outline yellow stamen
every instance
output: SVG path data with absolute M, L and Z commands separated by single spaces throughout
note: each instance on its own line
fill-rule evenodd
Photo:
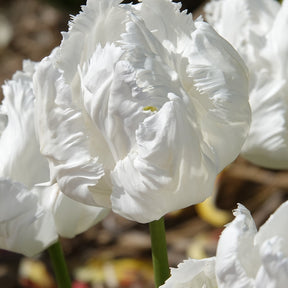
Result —
M 147 106 L 143 108 L 143 111 L 149 111 L 154 112 L 158 111 L 157 107 L 153 106 Z

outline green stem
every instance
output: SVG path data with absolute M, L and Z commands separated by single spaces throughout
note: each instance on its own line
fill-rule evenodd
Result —
M 58 241 L 47 249 L 49 253 L 51 264 L 52 264 L 56 279 L 58 288 L 71 288 L 71 283 L 69 274 L 62 248 L 60 242 Z
M 167 279 L 169 278 L 170 274 L 169 265 L 168 263 L 167 248 L 165 231 L 164 216 L 162 218 L 156 221 L 149 223 L 151 243 L 152 257 L 154 273 L 155 283 L 155 287 L 157 288 L 164 284 Z

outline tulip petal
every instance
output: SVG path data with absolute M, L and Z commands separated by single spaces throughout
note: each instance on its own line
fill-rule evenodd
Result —
M 0 108 L 0 121 L 1 125 L 0 138 L 0 173 L 1 177 L 5 177 L 22 183 L 31 188 L 36 183 L 49 180 L 49 169 L 47 160 L 40 154 L 38 139 L 36 139 L 34 123 L 34 96 L 32 88 L 32 78 L 35 64 L 28 60 L 24 64 L 24 71 L 15 73 L 12 80 L 6 82 L 2 89 L 5 97 Z
M 216 256 L 217 259 L 216 264 L 216 274 L 218 285 L 223 288 L 230 287 L 241 288 L 254 287 L 254 281 L 260 262 L 258 252 L 254 245 L 254 238 L 257 232 L 254 221 L 249 211 L 242 205 L 238 203 L 238 208 L 234 212 L 235 218 L 223 231 L 218 244 Z
M 286 169 L 288 164 L 288 156 L 286 152 L 288 148 L 287 117 L 286 96 L 288 91 L 286 85 L 286 80 L 272 80 L 270 72 L 266 71 L 259 71 L 257 82 L 250 94 L 250 100 L 252 111 L 252 120 L 249 134 L 242 148 L 242 155 L 251 162 L 261 166 L 273 169 Z M 258 98 L 262 98 L 261 102 Z
M 76 74 L 79 63 L 81 65 L 90 59 L 94 51 L 98 45 L 105 46 L 106 42 L 111 43 L 119 40 L 120 36 L 125 30 L 126 9 L 120 9 L 118 5 L 122 0 L 89 0 L 86 6 L 82 6 L 82 11 L 75 17 L 72 20 L 69 24 L 69 32 L 62 32 L 63 38 L 60 50 L 59 57 L 56 57 L 56 61 L 59 68 L 63 71 L 65 80 L 71 82 Z
M 119 161 L 111 174 L 113 185 L 113 189 L 111 197 L 113 211 L 133 220 L 143 223 L 152 221 L 161 217 L 168 212 L 188 206 L 195 202 L 199 202 L 206 198 L 213 189 L 214 180 L 216 176 L 214 166 L 205 155 L 201 155 L 201 151 L 197 133 L 192 128 L 188 120 L 182 113 L 184 104 L 179 101 L 174 100 L 166 103 L 160 111 L 146 119 L 136 132 L 136 136 L 137 146 L 124 159 Z
M 288 40 L 285 38 L 283 38 L 284 33 L 286 33 L 285 27 L 287 27 L 288 23 L 288 4 L 287 0 L 285 0 L 277 10 L 278 13 L 274 13 L 273 21 L 265 32 L 269 31 L 268 35 L 264 34 L 266 37 L 266 44 L 263 51 L 261 51 L 261 56 L 268 60 L 272 66 L 273 72 L 273 78 L 279 75 L 281 78 L 286 80 L 286 76 L 288 72 L 287 68 L 288 62 L 287 49 L 288 51 Z M 271 55 L 275 55 L 275 57 L 271 58 Z M 265 1 L 269 3 L 274 1 Z
M 0 195 L 1 199 L 0 206 L 0 248 L 23 254 L 30 257 L 40 252 L 57 241 L 58 237 L 55 227 L 53 217 L 50 211 L 43 208 L 38 202 L 38 196 L 21 184 L 0 178 Z
M 180 12 L 181 3 L 175 3 L 169 0 L 143 0 L 139 14 L 143 19 L 148 28 L 159 41 L 169 52 L 173 52 L 178 54 L 182 54 L 185 50 L 189 50 L 191 48 L 189 44 L 191 36 L 191 32 L 196 29 L 191 16 L 186 14 L 187 11 Z
M 81 200 L 89 204 L 94 203 L 88 187 L 95 185 L 104 174 L 103 168 L 97 157 L 91 157 L 89 153 L 89 144 L 83 119 L 78 109 L 72 104 L 71 93 L 69 87 L 64 81 L 60 74 L 60 72 L 53 67 L 51 62 L 48 57 L 40 63 L 34 77 L 34 88 L 36 96 L 38 132 L 40 141 L 41 153 L 46 156 L 51 164 L 52 179 L 56 179 L 61 188 L 62 192 L 73 197 L 77 200 L 81 194 Z
M 207 23 L 200 21 L 196 21 L 195 25 L 197 29 L 192 33 L 191 48 L 188 56 L 189 64 L 187 68 L 187 73 L 193 80 L 194 85 L 196 89 L 190 86 L 193 102 L 196 107 L 200 131 L 202 131 L 203 141 L 214 153 L 214 157 L 213 162 L 217 164 L 218 173 L 234 159 L 237 157 L 240 150 L 248 133 L 250 121 L 250 107 L 248 103 L 248 72 L 244 63 L 232 46 L 221 38 L 218 35 Z M 229 145 L 223 145 L 223 139 L 229 139 Z M 195 89 L 198 97 L 194 97 Z
M 216 30 L 216 31 L 233 45 L 245 60 L 249 54 L 250 60 L 251 60 L 258 56 L 259 52 L 253 46 L 260 48 L 264 45 L 257 36 L 265 35 L 272 25 L 276 14 L 280 7 L 280 4 L 276 1 L 254 0 L 255 1 L 245 0 L 238 1 L 236 0 L 211 0 L 205 7 L 205 16 L 208 21 Z
M 160 286 L 162 288 L 168 288 L 197 287 L 214 288 L 218 288 L 215 275 L 215 257 L 208 258 L 199 260 L 192 259 L 184 260 L 184 262 L 180 263 L 177 268 L 171 268 L 171 277 L 166 281 L 164 285 Z
M 85 108 L 91 119 L 96 127 L 92 137 L 95 137 L 95 153 L 98 154 L 105 167 L 109 168 L 113 168 L 117 160 L 123 158 L 129 151 L 131 147 L 130 138 L 133 137 L 131 133 L 135 128 L 139 122 L 138 118 L 143 119 L 143 116 L 139 116 L 139 112 L 144 115 L 144 113 L 136 102 L 131 94 L 129 83 L 126 83 L 126 78 L 133 78 L 133 73 L 129 76 L 129 67 L 125 67 L 121 69 L 124 64 L 121 60 L 123 52 L 120 48 L 108 44 L 103 48 L 98 46 L 88 64 L 83 67 L 83 71 L 81 71 L 81 85 L 83 92 L 83 99 Z M 101 152 L 102 147 L 106 147 L 108 144 L 109 150 Z M 101 159 L 101 154 L 106 156 Z
M 286 220 L 288 216 L 288 201 L 286 201 L 278 208 L 260 228 L 255 238 L 255 244 L 259 251 L 261 259 L 261 266 L 256 278 L 256 288 L 261 287 L 261 285 L 270 288 L 283 288 L 287 286 L 288 276 L 287 277 L 288 265 L 288 252 L 286 246 L 288 239 L 288 232 L 286 228 Z
M 79 234 L 84 232 L 93 226 L 98 223 L 103 219 L 109 214 L 111 210 L 109 209 L 87 205 L 83 204 L 72 199 L 68 197 L 62 192 L 58 197 L 53 210 L 53 215 L 55 220 L 57 231 L 61 237 L 65 237 L 72 238 Z
M 267 240 L 275 236 L 279 237 L 285 240 L 286 241 L 288 241 L 288 233 L 287 229 L 283 229 L 284 225 L 283 219 L 288 219 L 288 201 L 286 201 L 278 208 L 260 228 L 255 238 L 255 244 L 260 246 Z
M 48 183 L 44 183 L 37 186 L 37 191 L 34 193 L 37 193 L 39 204 L 46 208 L 47 210 L 51 210 L 53 215 L 57 232 L 60 236 L 68 238 L 72 238 L 88 229 L 99 222 L 109 214 L 110 209 L 101 208 L 87 205 L 77 202 L 68 197 L 63 193 L 59 189 L 58 184 L 51 185 Z
M 283 288 L 287 287 L 288 275 L 287 273 L 288 269 L 288 255 L 283 253 L 283 251 L 286 251 L 285 242 L 279 236 L 275 236 L 264 242 L 260 250 L 261 259 L 262 261 L 262 265 L 260 268 L 255 281 L 255 287 L 258 288 L 262 287 L 273 288 Z

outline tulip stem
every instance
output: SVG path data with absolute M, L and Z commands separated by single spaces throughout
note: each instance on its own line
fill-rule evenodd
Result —
M 167 279 L 169 278 L 170 274 L 169 266 L 168 261 L 167 248 L 165 230 L 164 216 L 160 219 L 149 223 L 151 243 L 152 257 L 153 267 L 154 271 L 155 287 L 157 288 L 164 284 Z
M 57 288 L 71 288 L 71 282 L 68 270 L 66 263 L 61 245 L 59 241 L 49 247 L 48 251 L 50 258 L 51 263 L 54 271 L 57 284 Z

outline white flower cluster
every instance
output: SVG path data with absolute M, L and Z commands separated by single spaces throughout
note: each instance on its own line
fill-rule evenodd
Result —
M 288 40 L 283 36 L 288 19 L 288 0 L 281 5 L 272 0 L 215 0 L 207 6 L 207 18 L 219 33 L 201 18 L 193 21 L 192 16 L 180 11 L 180 6 L 169 0 L 144 0 L 138 4 L 121 4 L 119 0 L 88 0 L 82 10 L 69 24 L 69 32 L 64 32 L 61 45 L 39 63 L 24 62 L 23 71 L 17 73 L 2 87 L 5 97 L 0 109 L 0 247 L 30 256 L 40 252 L 56 241 L 59 236 L 74 237 L 103 219 L 111 210 L 126 218 L 142 223 L 158 220 L 168 212 L 199 203 L 211 195 L 217 174 L 242 152 L 243 156 L 256 164 L 271 168 L 286 169 L 288 165 L 287 128 L 287 70 Z M 283 287 L 287 277 L 287 260 L 282 241 L 287 239 L 285 230 L 275 222 L 287 209 L 285 204 L 257 233 L 249 213 L 242 205 L 235 211 L 236 219 L 223 231 L 216 258 L 186 261 L 172 272 L 172 276 L 163 287 L 258 287 L 262 283 L 273 283 L 264 287 Z

